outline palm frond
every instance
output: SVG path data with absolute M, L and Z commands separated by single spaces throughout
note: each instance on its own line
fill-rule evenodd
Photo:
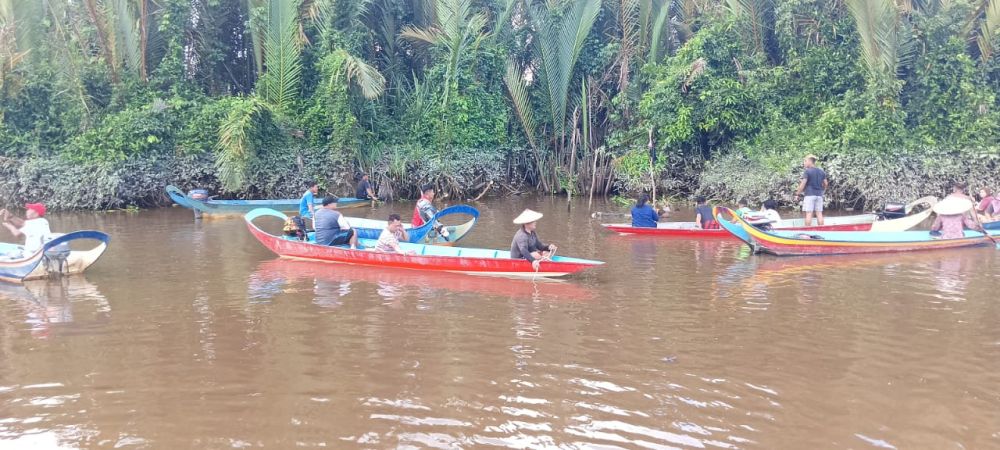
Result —
M 124 63 L 125 67 L 140 76 L 142 58 L 140 50 L 140 36 L 133 10 L 129 4 L 131 0 L 111 0 L 111 7 L 109 11 L 114 28 L 112 36 L 116 59 Z
M 984 16 L 980 24 L 980 31 L 976 39 L 977 44 L 980 50 L 981 60 L 986 61 L 990 60 L 995 53 L 994 42 L 1000 34 L 1000 0 L 985 0 L 989 2 L 985 7 Z
M 270 0 L 264 49 L 265 74 L 263 80 L 262 96 L 280 112 L 287 112 L 298 97 L 301 77 L 301 44 L 299 40 L 299 0 Z
M 772 0 L 726 0 L 726 5 L 730 12 L 737 17 L 743 29 L 743 37 L 752 51 L 758 54 L 764 54 L 766 50 L 765 45 L 766 36 L 773 24 L 769 23 L 769 14 L 773 8 Z
M 241 190 L 246 182 L 246 172 L 250 162 L 256 157 L 256 149 L 254 145 L 254 138 L 261 114 L 266 110 L 263 104 L 254 97 L 247 97 L 236 103 L 220 126 L 218 132 L 217 153 L 215 165 L 218 171 L 218 177 L 224 189 L 231 192 Z
M 504 76 L 503 81 L 512 102 L 513 108 L 521 124 L 529 143 L 533 148 L 537 149 L 536 141 L 535 137 L 536 133 L 536 126 L 533 115 L 527 83 L 524 78 L 524 72 L 513 59 L 508 59 Z
M 550 3 L 549 8 L 536 7 L 531 9 L 531 17 L 538 35 L 536 46 L 541 64 L 539 72 L 542 83 L 545 87 L 552 120 L 553 131 L 561 138 L 565 136 L 568 99 L 570 86 L 581 49 L 595 22 L 600 9 L 601 0 L 578 0 L 570 3 L 568 10 L 561 12 Z
M 915 47 L 911 38 L 903 33 L 900 14 L 893 0 L 846 0 L 847 6 L 854 19 L 859 38 L 862 61 L 874 86 L 881 92 L 888 92 L 895 90 L 898 94 L 898 88 L 891 87 L 896 83 L 899 68 L 915 55 Z
M 354 83 L 357 87 L 361 89 L 362 95 L 369 100 L 375 99 L 383 94 L 385 89 L 386 80 L 382 74 L 374 67 L 368 64 L 363 60 L 343 50 L 339 50 L 343 55 L 344 73 L 348 81 Z

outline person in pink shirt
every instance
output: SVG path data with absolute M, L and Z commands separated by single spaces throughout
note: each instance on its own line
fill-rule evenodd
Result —
M 955 196 L 949 196 L 935 205 L 933 209 L 937 216 L 931 227 L 932 236 L 939 239 L 957 239 L 965 237 L 964 229 L 969 229 L 985 233 L 981 225 L 967 213 L 973 206 L 972 202 L 967 199 Z
M 1000 218 L 1000 200 L 994 196 L 992 191 L 988 188 L 984 188 L 980 190 L 980 201 L 975 210 L 980 214 L 982 221 L 992 221 Z

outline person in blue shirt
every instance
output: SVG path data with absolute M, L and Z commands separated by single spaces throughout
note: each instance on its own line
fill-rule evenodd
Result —
M 306 190 L 301 198 L 299 206 L 299 216 L 305 219 L 310 219 L 314 217 L 315 207 L 315 195 L 318 194 L 318 185 L 315 181 L 311 180 L 305 183 Z
M 656 228 L 660 217 L 656 210 L 649 204 L 649 196 L 646 194 L 642 194 L 637 200 L 636 205 L 631 209 L 632 223 L 632 227 Z

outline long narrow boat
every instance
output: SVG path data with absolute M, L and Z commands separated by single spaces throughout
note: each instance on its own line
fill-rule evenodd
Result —
M 107 248 L 110 239 L 108 235 L 98 231 L 86 230 L 64 234 L 44 244 L 43 248 L 32 255 L 17 260 L 6 260 L 0 259 L 0 281 L 19 283 L 29 280 L 45 278 L 60 274 L 74 274 L 81 273 L 98 260 Z M 86 251 L 66 250 L 69 243 L 77 240 L 91 240 L 99 242 L 96 247 Z M 6 253 L 20 247 L 15 244 L 5 243 L 0 243 L 0 254 Z
M 286 215 L 272 209 L 260 208 L 245 214 L 245 220 L 252 235 L 273 252 L 283 257 L 372 266 L 461 273 L 465 274 L 516 277 L 558 277 L 577 272 L 603 264 L 599 261 L 557 256 L 550 261 L 542 261 L 537 273 L 528 261 L 520 259 L 510 259 L 508 251 L 500 250 L 451 247 L 405 243 L 400 244 L 402 249 L 413 252 L 413 254 L 384 253 L 371 250 L 377 241 L 366 239 L 358 240 L 362 248 L 354 250 L 340 246 L 323 246 L 271 234 L 260 229 L 253 223 L 258 217 L 271 216 L 285 221 Z
M 451 246 L 469 233 L 478 220 L 479 212 L 476 208 L 468 205 L 453 205 L 439 211 L 430 221 L 419 227 L 414 227 L 410 224 L 404 224 L 410 243 Z M 347 217 L 349 224 L 357 231 L 359 239 L 378 239 L 380 234 L 388 225 L 387 221 L 363 218 Z M 433 230 L 433 224 L 440 221 L 447 216 L 463 215 L 472 217 L 467 222 L 457 225 L 444 225 L 450 235 L 446 238 L 442 237 L 439 233 Z
M 178 205 L 207 214 L 222 215 L 241 215 L 257 208 L 267 208 L 290 212 L 299 210 L 300 199 L 247 200 L 200 200 L 192 198 L 175 186 L 169 185 L 165 189 L 172 200 Z M 372 201 L 365 199 L 342 197 L 338 199 L 338 208 L 351 208 L 369 206 Z M 321 205 L 322 198 L 318 196 L 315 201 L 316 206 Z
M 772 229 L 792 231 L 903 231 L 910 229 L 929 217 L 931 208 L 939 200 L 935 197 L 927 196 L 909 203 L 903 209 L 906 216 L 894 219 L 883 219 L 877 214 L 866 214 L 846 216 L 826 216 L 823 226 L 806 226 L 804 218 L 785 219 L 772 224 Z M 697 227 L 694 222 L 662 222 L 655 228 L 632 227 L 629 223 L 602 224 L 605 228 L 623 235 L 631 234 L 696 238 L 733 238 L 732 234 L 722 229 L 704 229 Z M 916 212 L 918 207 L 925 207 L 921 212 Z
M 623 235 L 643 235 L 666 236 L 696 238 L 732 238 L 731 234 L 722 229 L 703 229 L 696 226 L 695 222 L 662 222 L 655 228 L 634 227 L 628 223 L 601 224 L 607 229 Z M 794 230 L 827 231 L 868 231 L 877 218 L 876 214 L 863 214 L 859 215 L 825 217 L 825 225 L 807 227 L 803 218 L 785 219 L 772 225 L 775 229 Z
M 781 256 L 832 255 L 919 251 L 978 246 L 992 243 L 989 237 L 981 233 L 970 231 L 965 231 L 965 237 L 956 239 L 935 239 L 926 231 L 878 232 L 862 232 L 764 231 L 737 217 L 729 208 L 715 207 L 714 212 L 716 219 L 724 229 L 748 245 L 756 253 L 765 253 Z M 993 231 L 991 235 L 1000 235 L 1000 231 Z

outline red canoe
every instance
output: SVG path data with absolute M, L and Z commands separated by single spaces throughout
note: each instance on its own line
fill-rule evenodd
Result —
M 633 227 L 628 223 L 610 224 L 601 224 L 606 228 L 620 234 L 648 235 L 699 238 L 712 238 L 735 239 L 732 234 L 722 229 L 705 229 L 697 228 L 694 222 L 665 222 L 658 224 L 658 228 L 651 228 Z M 781 220 L 771 226 L 776 229 L 794 231 L 798 230 L 819 231 L 869 231 L 877 216 L 873 214 L 863 214 L 861 215 L 826 217 L 824 225 L 807 227 L 803 218 Z
M 558 277 L 577 272 L 603 264 L 604 262 L 559 256 L 550 261 L 541 262 L 539 271 L 535 271 L 528 261 L 521 259 L 510 259 L 508 251 L 501 250 L 449 247 L 404 243 L 399 244 L 403 250 L 412 250 L 415 254 L 384 253 L 366 249 L 375 245 L 375 240 L 358 240 L 363 248 L 355 250 L 343 247 L 317 245 L 270 234 L 257 227 L 252 221 L 262 216 L 273 216 L 285 221 L 286 217 L 283 213 L 261 207 L 246 214 L 245 219 L 251 233 L 266 247 L 280 256 L 284 257 L 341 263 L 433 271 L 453 272 L 465 274 L 516 277 Z

